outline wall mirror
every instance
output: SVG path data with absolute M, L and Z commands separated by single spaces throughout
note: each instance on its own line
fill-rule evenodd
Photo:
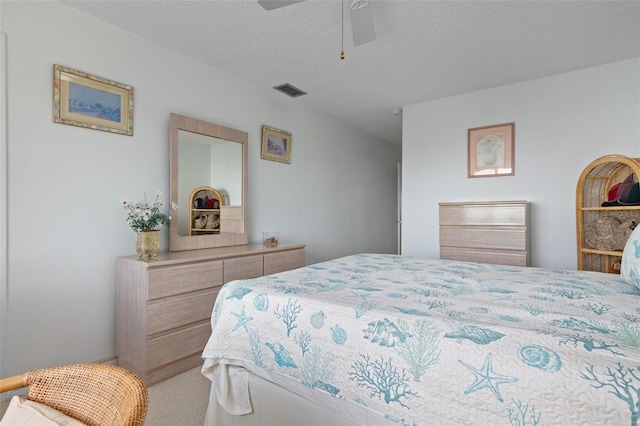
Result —
M 170 202 L 178 205 L 178 211 L 171 210 L 172 222 L 170 228 L 170 251 L 178 251 L 229 246 L 243 245 L 248 243 L 246 202 L 247 196 L 247 180 L 248 136 L 246 132 L 172 113 L 170 117 Z

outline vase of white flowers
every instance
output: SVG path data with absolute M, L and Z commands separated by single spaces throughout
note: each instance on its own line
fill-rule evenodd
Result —
M 170 225 L 170 216 L 163 212 L 164 204 L 162 201 L 162 192 L 157 191 L 155 200 L 152 204 L 148 204 L 146 198 L 146 193 L 144 202 L 131 202 L 127 200 L 120 201 L 127 214 L 126 221 L 130 228 L 137 233 L 136 250 L 139 258 L 144 259 L 155 258 L 160 249 L 160 243 L 158 237 L 158 233 L 161 227 Z
M 135 245 L 138 258 L 146 260 L 156 258 L 158 253 L 160 250 L 160 243 L 158 237 L 159 230 L 150 230 L 148 231 L 141 231 L 137 233 L 136 246 Z

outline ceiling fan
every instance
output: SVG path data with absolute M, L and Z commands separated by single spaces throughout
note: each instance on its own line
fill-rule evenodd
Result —
M 350 11 L 353 35 L 353 41 L 355 47 L 375 40 L 375 32 L 370 8 L 368 0 L 353 0 L 350 4 Z M 304 1 L 305 0 L 258 0 L 258 3 L 266 10 L 271 10 L 287 6 Z

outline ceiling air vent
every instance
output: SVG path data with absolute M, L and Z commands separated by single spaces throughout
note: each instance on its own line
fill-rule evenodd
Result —
M 286 83 L 273 87 L 277 90 L 293 98 L 304 95 L 308 94 L 307 93 L 295 87 L 288 83 Z

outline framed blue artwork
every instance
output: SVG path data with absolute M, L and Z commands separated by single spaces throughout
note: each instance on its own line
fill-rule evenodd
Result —
M 132 136 L 133 134 L 133 87 L 80 71 L 54 64 L 53 120 L 56 123 L 65 124 Z
M 291 163 L 291 152 L 292 134 L 286 131 L 277 129 L 264 125 L 262 128 L 262 134 L 261 157 L 263 159 L 287 163 Z

